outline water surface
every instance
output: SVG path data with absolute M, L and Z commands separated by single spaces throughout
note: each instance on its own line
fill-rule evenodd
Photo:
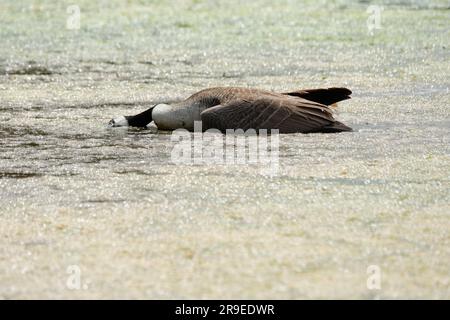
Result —
M 382 1 L 381 26 L 370 36 L 367 27 L 369 1 L 277 1 L 258 1 L 244 4 L 240 1 L 105 1 L 97 3 L 79 1 L 2 1 L 0 7 L 0 171 L 0 298 L 449 298 L 450 212 L 449 1 Z M 252 86 L 278 91 L 312 87 L 347 86 L 354 91 L 354 98 L 341 104 L 337 117 L 356 131 L 333 135 L 280 135 L 279 171 L 276 177 L 261 176 L 261 165 L 197 166 L 172 164 L 170 135 L 152 130 L 108 129 L 105 124 L 113 116 L 137 113 L 156 103 L 176 101 L 208 86 Z M 367 289 L 367 267 L 377 265 L 382 273 L 381 290 Z M 67 29 L 67 7 L 74 4 L 80 7 L 80 29 Z M 80 271 L 80 289 L 67 286 L 73 265 Z

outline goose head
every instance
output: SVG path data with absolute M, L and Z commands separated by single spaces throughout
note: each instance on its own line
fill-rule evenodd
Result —
M 126 127 L 130 126 L 129 122 L 127 118 L 130 118 L 127 116 L 120 116 L 115 118 L 114 118 L 109 121 L 108 124 L 109 127 Z

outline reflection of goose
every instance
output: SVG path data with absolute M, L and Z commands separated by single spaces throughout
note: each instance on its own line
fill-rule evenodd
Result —
M 285 93 L 277 93 L 256 89 L 228 87 L 219 87 L 202 90 L 183 101 L 171 105 L 165 104 L 158 104 L 135 116 L 124 116 L 113 119 L 108 123 L 112 127 L 125 126 L 144 127 L 153 120 L 159 129 L 166 130 L 172 130 L 182 128 L 192 131 L 194 127 L 194 121 L 202 121 L 203 130 L 215 128 L 223 132 L 227 129 L 279 129 L 279 133 L 311 133 L 318 132 L 331 133 L 353 130 L 340 122 L 336 121 L 333 117 L 331 106 L 340 101 L 350 99 L 351 91 L 345 88 L 337 88 L 302 90 Z

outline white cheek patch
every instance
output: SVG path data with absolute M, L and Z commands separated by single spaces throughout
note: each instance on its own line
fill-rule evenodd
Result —
M 114 127 L 122 127 L 129 126 L 128 120 L 123 116 L 119 116 L 121 117 L 114 118 L 112 121 L 111 126 Z

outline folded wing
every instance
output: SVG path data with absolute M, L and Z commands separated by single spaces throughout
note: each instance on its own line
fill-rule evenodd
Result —
M 201 113 L 201 119 L 205 130 L 212 128 L 218 129 L 223 132 L 229 129 L 242 129 L 245 131 L 249 129 L 278 129 L 280 133 L 294 133 L 331 132 L 352 131 L 350 128 L 335 120 L 329 107 L 321 104 L 299 98 L 280 97 L 264 97 L 253 101 L 245 100 L 235 100 L 223 105 L 220 105 L 207 109 Z

